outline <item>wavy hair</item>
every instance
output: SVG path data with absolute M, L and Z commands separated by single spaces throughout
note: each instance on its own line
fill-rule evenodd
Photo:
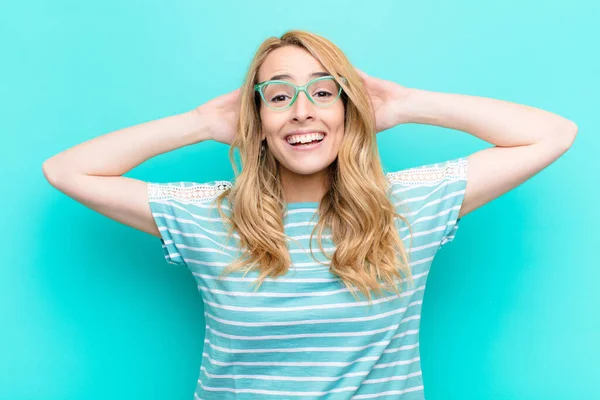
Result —
M 409 256 L 399 235 L 396 218 L 403 219 L 413 233 L 407 219 L 396 212 L 391 199 L 391 189 L 381 165 L 376 140 L 374 112 L 366 89 L 360 77 L 341 50 L 329 40 L 315 34 L 300 30 L 291 30 L 278 37 L 269 37 L 257 49 L 241 88 L 241 103 L 237 131 L 229 151 L 229 156 L 235 175 L 233 186 L 216 197 L 219 214 L 229 226 L 228 238 L 236 231 L 239 236 L 240 256 L 224 270 L 221 275 L 240 270 L 258 269 L 257 290 L 267 277 L 275 278 L 286 274 L 292 261 L 287 247 L 288 236 L 284 233 L 283 214 L 285 205 L 278 162 L 268 149 L 261 153 L 261 140 L 260 99 L 253 89 L 257 82 L 259 69 L 271 51 L 284 46 L 298 46 L 308 51 L 335 79 L 344 88 L 341 97 L 345 108 L 345 133 L 336 159 L 329 167 L 328 189 L 318 205 L 319 219 L 310 236 L 310 251 L 313 258 L 312 241 L 316 231 L 319 248 L 328 259 L 331 273 L 339 277 L 357 301 L 356 287 L 372 302 L 370 289 L 381 295 L 383 290 L 391 290 L 400 295 L 397 282 L 406 281 L 414 285 L 409 264 Z M 321 236 L 324 230 L 330 231 L 336 248 L 332 255 L 326 254 L 323 248 Z M 238 171 L 234 158 L 235 148 L 239 149 L 242 172 Z M 229 201 L 230 217 L 223 212 L 221 203 L 225 197 Z

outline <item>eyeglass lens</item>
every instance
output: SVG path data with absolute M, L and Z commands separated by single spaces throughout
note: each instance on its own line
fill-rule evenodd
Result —
M 332 79 L 325 79 L 313 82 L 307 87 L 307 91 L 315 103 L 320 106 L 326 106 L 330 105 L 336 101 L 340 88 L 337 82 Z M 295 87 L 289 84 L 283 83 L 274 83 L 263 86 L 263 93 L 264 99 L 271 108 L 286 108 L 291 102 L 295 93 Z

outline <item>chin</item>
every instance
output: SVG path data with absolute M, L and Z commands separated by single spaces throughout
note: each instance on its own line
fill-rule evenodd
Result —
M 299 175 L 308 175 L 319 174 L 324 172 L 329 169 L 330 164 L 323 164 L 319 165 L 301 165 L 285 166 L 289 171 Z

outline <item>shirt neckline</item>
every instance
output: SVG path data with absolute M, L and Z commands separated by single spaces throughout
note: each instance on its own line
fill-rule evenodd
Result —
M 286 208 L 289 209 L 310 208 L 318 208 L 320 202 L 292 202 L 290 203 L 285 203 Z

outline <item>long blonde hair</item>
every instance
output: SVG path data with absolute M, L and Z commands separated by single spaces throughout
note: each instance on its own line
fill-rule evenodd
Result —
M 223 274 L 245 269 L 246 273 L 252 269 L 258 269 L 257 289 L 267 277 L 275 278 L 286 274 L 292 261 L 287 246 L 288 236 L 284 234 L 283 215 L 285 205 L 277 161 L 270 151 L 261 152 L 260 99 L 253 89 L 257 82 L 259 69 L 272 50 L 285 46 L 298 46 L 307 50 L 336 80 L 343 88 L 341 100 L 345 103 L 345 132 L 337 158 L 329 167 L 329 187 L 318 207 L 319 219 L 311 234 L 310 243 L 316 230 L 319 248 L 330 261 L 330 272 L 340 278 L 356 300 L 354 285 L 371 301 L 370 288 L 380 294 L 388 287 L 400 296 L 396 280 L 404 280 L 413 285 L 408 254 L 398 232 L 395 217 L 404 220 L 410 229 L 408 221 L 395 211 L 388 182 L 381 165 L 375 135 L 375 118 L 367 91 L 360 77 L 341 50 L 329 40 L 315 34 L 300 30 L 290 30 L 280 37 L 269 37 L 259 47 L 252 61 L 241 89 L 241 106 L 236 135 L 230 147 L 229 156 L 235 175 L 233 186 L 217 197 L 218 212 L 229 225 L 229 238 L 235 230 L 239 236 L 240 257 L 224 269 Z M 325 254 L 320 237 L 324 229 L 330 231 L 336 248 L 331 256 Z M 222 212 L 221 203 L 226 196 L 230 207 L 230 217 Z M 235 148 L 239 149 L 242 171 L 238 171 L 234 158 Z M 387 284 L 381 284 L 378 279 L 383 279 Z M 346 78 L 347 82 L 340 81 L 340 77 Z

